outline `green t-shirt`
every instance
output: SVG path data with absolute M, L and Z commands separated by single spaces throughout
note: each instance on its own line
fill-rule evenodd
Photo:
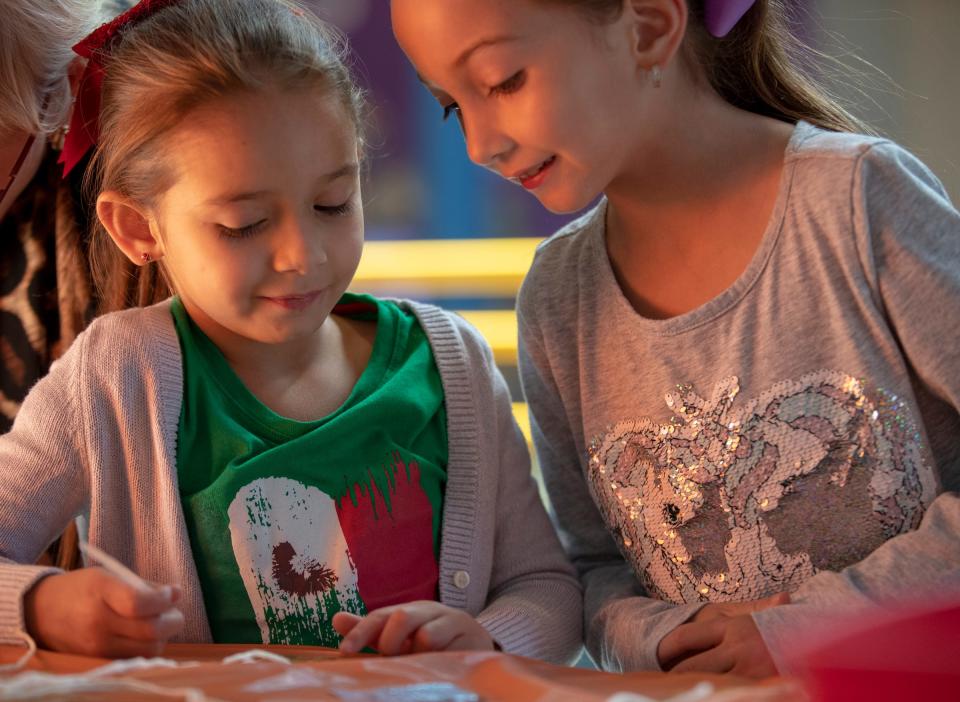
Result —
M 340 639 L 329 622 L 335 612 L 344 610 L 360 614 L 379 607 L 414 599 L 436 599 L 441 511 L 448 454 L 443 392 L 431 347 L 416 319 L 393 303 L 347 293 L 333 313 L 378 322 L 370 361 L 346 401 L 333 413 L 317 421 L 302 422 L 282 417 L 265 406 L 249 391 L 211 340 L 192 322 L 178 298 L 171 308 L 183 355 L 184 395 L 178 434 L 177 469 L 183 509 L 213 636 L 219 642 L 337 645 Z

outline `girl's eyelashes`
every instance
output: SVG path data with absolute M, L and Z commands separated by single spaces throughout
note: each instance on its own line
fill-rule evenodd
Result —
M 233 228 L 218 224 L 216 226 L 222 236 L 229 239 L 241 239 L 249 237 L 257 233 L 266 227 L 268 220 L 264 219 L 249 225 L 237 228 Z M 314 205 L 314 212 L 327 216 L 343 216 L 353 211 L 352 198 L 340 204 L 336 205 Z
M 502 96 L 511 94 L 520 90 L 526 82 L 526 74 L 525 70 L 520 70 L 515 73 L 505 80 L 489 89 L 489 95 L 494 96 Z M 442 120 L 446 121 L 452 114 L 456 114 L 462 125 L 462 112 L 459 104 L 455 102 L 451 102 L 441 106 L 443 111 Z
M 251 236 L 261 229 L 265 225 L 267 220 L 264 219 L 247 226 L 236 228 L 232 228 L 217 224 L 218 229 L 222 237 L 232 239 L 242 239 Z
M 460 106 L 456 102 L 452 102 L 452 103 L 442 106 L 443 112 L 443 116 L 442 118 L 444 122 L 449 118 L 451 114 L 456 113 L 459 118 L 460 114 Z
M 332 206 L 322 205 L 315 205 L 314 208 L 316 212 L 327 215 L 338 216 L 349 214 L 352 210 L 352 202 L 350 198 L 341 204 Z
M 519 70 L 508 78 L 490 89 L 490 95 L 497 96 L 508 95 L 516 92 L 522 88 L 525 83 L 526 78 L 526 74 L 524 70 Z
M 463 114 L 459 104 L 454 102 L 443 107 L 443 120 L 446 121 L 451 114 L 455 114 L 461 129 L 465 134 L 465 130 Z

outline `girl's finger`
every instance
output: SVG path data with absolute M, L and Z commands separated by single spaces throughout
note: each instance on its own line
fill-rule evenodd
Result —
M 181 631 L 184 625 L 184 618 L 182 612 L 176 608 L 172 608 L 157 616 L 137 618 L 123 617 L 107 609 L 107 625 L 112 632 L 121 637 L 138 641 L 149 642 L 156 641 L 165 642 Z
M 657 650 L 659 659 L 663 668 L 669 671 L 679 661 L 699 652 L 705 651 L 717 645 L 722 641 L 728 618 L 719 618 L 701 622 L 693 622 L 680 625 L 661 640 Z
M 789 592 L 783 592 L 761 599 L 742 602 L 720 603 L 712 603 L 705 606 L 692 618 L 692 622 L 703 622 L 722 617 L 730 618 L 741 615 L 750 614 L 780 605 L 789 604 L 790 600 Z
M 330 622 L 334 628 L 341 636 L 345 636 L 350 633 L 360 621 L 362 621 L 363 617 L 349 612 L 342 611 L 335 614 Z
M 417 630 L 413 638 L 413 652 L 419 652 L 448 650 L 452 643 L 465 634 L 464 628 L 454 617 L 446 616 L 441 616 L 426 623 Z
M 344 637 L 340 644 L 339 649 L 345 653 L 355 653 L 377 640 L 387 620 L 395 610 L 395 607 L 386 607 L 375 611 L 360 619 Z
M 767 607 L 781 606 L 782 605 L 790 604 L 790 594 L 787 592 L 780 592 L 761 601 L 765 602 Z
M 178 602 L 182 599 L 182 588 L 178 585 L 169 585 L 170 590 L 171 594 L 171 602 L 174 604 Z M 155 586 L 160 587 L 159 584 Z
M 706 673 L 716 673 L 720 674 L 730 672 L 734 666 L 734 662 L 727 652 L 720 647 L 715 647 L 689 657 L 679 662 L 672 668 L 670 672 L 681 673 L 697 672 Z
M 171 586 L 163 585 L 147 587 L 132 587 L 118 578 L 104 571 L 101 587 L 102 598 L 109 608 L 122 617 L 139 618 L 158 616 L 171 608 L 179 592 Z
M 710 603 L 701 608 L 688 622 L 703 622 L 723 616 L 728 616 L 726 611 L 721 603 Z
M 731 618 L 737 616 L 747 615 L 780 605 L 789 603 L 789 593 L 782 592 L 765 598 L 737 603 L 729 603 L 725 604 L 726 612 L 727 616 Z
M 414 645 L 412 640 L 419 629 L 442 615 L 438 612 L 425 608 L 405 607 L 396 610 L 388 619 L 379 636 L 376 647 L 379 652 L 386 655 L 399 655 L 412 649 Z

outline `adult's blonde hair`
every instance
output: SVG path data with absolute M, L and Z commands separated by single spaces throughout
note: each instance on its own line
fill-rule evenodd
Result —
M 805 44 L 790 27 L 787 0 L 757 0 L 728 35 L 722 38 L 714 38 L 706 29 L 704 18 L 704 0 L 686 0 L 689 12 L 688 28 L 683 50 L 716 92 L 729 103 L 746 110 L 792 123 L 803 120 L 828 130 L 870 132 L 870 128 L 846 109 L 822 84 L 808 68 L 816 58 L 833 61 Z M 600 22 L 613 21 L 623 10 L 625 0 L 539 0 L 577 9 L 593 20 Z
M 0 132 L 21 130 L 36 134 L 49 134 L 63 126 L 69 115 L 71 100 L 69 80 L 69 66 L 76 56 L 71 47 L 83 38 L 101 19 L 98 0 L 0 0 Z
M 361 151 L 363 142 L 363 93 L 353 80 L 346 62 L 347 45 L 341 34 L 291 0 L 181 0 L 126 28 L 107 55 L 101 57 L 105 67 L 97 147 L 87 172 L 86 189 L 91 200 L 105 190 L 117 191 L 148 209 L 173 184 L 175 176 L 165 156 L 165 137 L 200 106 L 230 95 L 276 88 L 284 90 L 318 90 L 338 100 L 356 127 Z M 159 265 L 135 266 L 116 248 L 99 221 L 93 222 L 92 269 L 104 311 L 157 302 L 172 292 Z

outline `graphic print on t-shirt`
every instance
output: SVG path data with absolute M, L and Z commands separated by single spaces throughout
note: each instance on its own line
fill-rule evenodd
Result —
M 233 552 L 264 643 L 295 644 L 320 640 L 320 645 L 337 646 L 340 638 L 327 624 L 337 610 L 361 614 L 386 605 L 425 599 L 436 599 L 438 568 L 434 552 L 433 508 L 422 485 L 418 462 L 405 463 L 398 452 L 393 452 L 389 463 L 375 469 L 383 472 L 376 481 L 372 470 L 368 470 L 368 480 L 354 485 L 337 501 L 319 489 L 285 477 L 263 477 L 240 488 L 227 510 Z
M 390 465 L 384 467 L 389 489 L 385 492 L 378 490 L 374 480 L 358 483 L 338 501 L 338 516 L 358 572 L 359 593 L 368 611 L 389 605 L 418 600 L 433 600 L 437 598 L 438 565 L 434 554 L 432 526 L 433 509 L 421 483 L 421 470 L 416 460 L 405 464 L 398 452 L 393 452 Z
M 338 519 L 335 501 L 320 490 L 287 478 L 269 477 L 255 480 L 238 491 L 228 510 L 231 540 L 235 558 L 264 643 L 280 644 L 297 643 L 319 635 L 323 645 L 337 646 L 336 634 L 317 623 L 326 621 L 340 610 L 361 614 L 365 612 L 357 587 L 357 573 Z
M 711 399 L 702 399 L 689 385 L 667 395 L 666 404 L 677 415 L 666 425 L 648 418 L 620 422 L 591 443 L 588 461 L 589 481 L 606 523 L 628 561 L 651 594 L 672 602 L 749 600 L 791 590 L 820 570 L 838 570 L 865 557 L 890 537 L 915 528 L 935 494 L 934 476 L 923 455 L 921 439 L 905 402 L 879 390 L 868 393 L 855 377 L 823 369 L 793 381 L 782 381 L 754 399 L 734 407 L 740 388 L 737 377 L 718 382 Z

